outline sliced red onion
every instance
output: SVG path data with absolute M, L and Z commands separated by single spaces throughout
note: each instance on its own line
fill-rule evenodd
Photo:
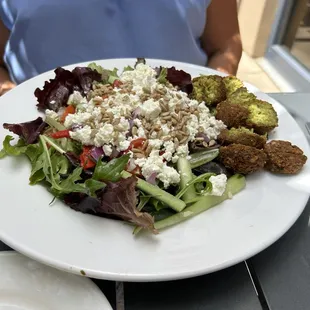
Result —
M 132 129 L 134 124 L 134 120 L 133 119 L 129 119 L 128 121 L 129 123 L 129 129 L 127 133 L 126 134 L 127 139 L 129 136 L 132 136 Z
M 71 129 L 72 131 L 76 131 L 81 129 L 84 127 L 82 125 L 76 124 L 72 126 Z
M 135 109 L 132 113 L 132 117 L 133 119 L 137 118 L 137 115 L 138 117 L 141 113 L 141 108 L 139 107 Z
M 158 173 L 154 172 L 146 179 L 147 182 L 153 185 L 157 184 L 156 183 L 157 174 Z
M 205 134 L 203 133 L 199 133 L 195 136 L 198 137 L 204 138 L 204 140 L 207 144 L 208 143 L 210 142 L 210 138 Z
M 98 161 L 100 157 L 104 155 L 104 153 L 102 147 L 93 147 L 90 153 L 90 154 L 95 161 Z

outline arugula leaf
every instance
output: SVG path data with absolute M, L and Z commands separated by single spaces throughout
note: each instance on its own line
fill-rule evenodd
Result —
M 75 183 L 77 182 L 81 180 L 82 180 L 81 175 L 82 171 L 83 171 L 82 167 L 78 167 L 73 170 L 73 171 L 68 177 L 58 184 L 58 185 L 60 188 L 60 190 L 59 190 L 61 194 L 67 194 L 65 193 L 75 192 L 88 193 L 88 189 L 86 188 L 84 184 L 80 183 Z
M 161 211 L 159 210 L 163 209 L 168 207 L 165 205 L 160 201 L 152 197 L 149 202 L 156 210 L 157 211 Z
M 119 79 L 118 73 L 117 75 L 118 70 L 119 69 L 115 68 L 112 70 L 106 70 L 108 74 L 108 80 L 107 78 L 108 83 L 113 84 L 114 81 Z
M 105 69 L 101 66 L 96 64 L 97 63 L 93 62 L 89 64 L 88 63 L 88 68 L 93 69 L 91 70 L 95 70 L 99 73 L 102 74 Z
M 55 176 L 55 180 L 60 181 L 61 175 L 65 175 L 68 173 L 69 167 L 69 163 L 68 159 L 64 156 L 56 152 L 54 152 L 54 153 L 51 157 L 52 167 L 56 174 Z
M 3 143 L 3 148 L 0 152 L 0 159 L 3 158 L 8 155 L 13 156 L 19 156 L 22 154 L 24 154 L 27 149 L 27 146 L 24 141 L 25 140 L 19 139 L 16 145 L 11 145 L 11 143 L 9 143 L 15 139 L 12 136 L 8 135 L 7 135 L 4 140 Z
M 168 83 L 167 82 L 167 68 L 161 67 L 159 68 L 161 69 L 159 74 L 157 78 L 158 82 L 162 84 Z
M 116 68 L 112 69 L 114 70 L 109 70 L 105 69 L 101 66 L 93 62 L 87 66 L 93 70 L 97 70 L 96 71 L 101 74 L 102 81 L 106 83 L 106 82 L 112 84 L 115 80 L 119 79 L 118 73 L 117 75 L 118 69 Z
M 45 155 L 46 154 L 42 153 L 32 162 L 32 168 L 30 178 L 29 176 L 30 185 L 33 185 L 38 183 L 46 178 L 45 172 L 44 172 L 43 168 L 45 161 Z
M 43 150 L 42 145 L 39 143 L 34 144 L 28 145 L 27 150 L 26 148 L 25 154 L 29 159 L 31 163 L 31 164 L 35 163 L 38 157 L 42 154 Z
M 133 71 L 134 69 L 134 68 L 128 65 L 129 66 L 124 67 L 123 72 L 129 71 Z
M 93 179 L 89 179 L 84 182 L 86 183 L 84 183 L 89 192 L 89 195 L 92 196 L 96 197 L 96 195 L 95 193 L 99 190 L 105 187 L 106 185 L 106 184 L 100 181 L 95 180 Z
M 121 172 L 125 169 L 126 165 L 127 164 L 130 157 L 129 155 L 124 155 L 120 157 L 113 159 L 107 163 L 103 162 L 102 160 L 98 160 L 98 161 L 95 168 L 93 176 L 93 179 L 97 180 L 110 181 L 114 182 L 119 180 L 121 177 Z
M 58 145 L 59 144 L 62 149 L 68 153 L 73 153 L 79 155 L 82 151 L 82 145 L 80 142 L 73 140 L 69 138 L 62 138 L 57 140 L 57 142 L 54 140 L 53 139 L 54 143 Z M 58 144 L 57 143 L 58 141 Z

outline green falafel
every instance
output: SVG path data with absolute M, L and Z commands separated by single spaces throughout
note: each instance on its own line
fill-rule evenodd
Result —
M 226 90 L 226 95 L 228 99 L 237 89 L 244 87 L 244 86 L 243 82 L 236 77 L 234 76 L 227 76 L 223 78 L 223 82 L 224 82 Z
M 244 127 L 240 127 L 238 128 L 231 128 L 230 130 L 226 129 L 222 131 L 218 137 L 218 140 L 222 145 L 239 144 L 245 145 L 253 147 L 260 149 L 262 149 L 266 143 L 267 140 L 266 135 L 259 135 L 253 132 L 253 130 L 248 129 Z
M 194 78 L 192 82 L 193 86 L 192 98 L 200 102 L 204 101 L 207 106 L 215 105 L 222 101 L 226 100 L 226 92 L 225 85 L 221 76 L 215 75 L 204 75 L 199 77 Z

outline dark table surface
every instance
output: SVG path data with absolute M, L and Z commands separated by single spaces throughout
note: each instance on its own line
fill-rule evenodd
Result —
M 149 283 L 117 283 L 110 281 L 94 280 L 111 303 L 113 309 L 122 310 L 163 310 L 167 309 L 204 310 L 220 310 L 224 309 L 235 310 L 303 310 L 310 309 L 310 251 L 309 226 L 310 205 L 309 201 L 303 213 L 294 225 L 279 241 L 248 261 L 215 273 L 190 279 L 169 282 Z M 270 94 L 288 108 L 305 132 L 305 116 L 310 115 L 310 94 Z M 6 245 L 0 242 L 0 251 L 11 250 Z

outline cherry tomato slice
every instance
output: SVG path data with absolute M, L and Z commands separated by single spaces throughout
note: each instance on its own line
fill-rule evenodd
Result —
M 72 105 L 70 105 L 66 107 L 62 115 L 60 120 L 62 121 L 60 122 L 64 122 L 66 118 L 69 114 L 74 114 L 75 112 L 75 107 Z
M 94 160 L 92 159 L 91 155 L 91 151 L 92 147 L 88 146 L 84 146 L 83 149 L 82 154 L 80 156 L 80 163 L 83 169 L 88 169 L 93 168 L 96 164 Z
M 62 130 L 51 134 L 51 137 L 55 139 L 66 138 L 70 138 L 70 131 L 68 130 Z
M 112 85 L 114 88 L 118 88 L 124 83 L 119 80 L 115 80 Z

